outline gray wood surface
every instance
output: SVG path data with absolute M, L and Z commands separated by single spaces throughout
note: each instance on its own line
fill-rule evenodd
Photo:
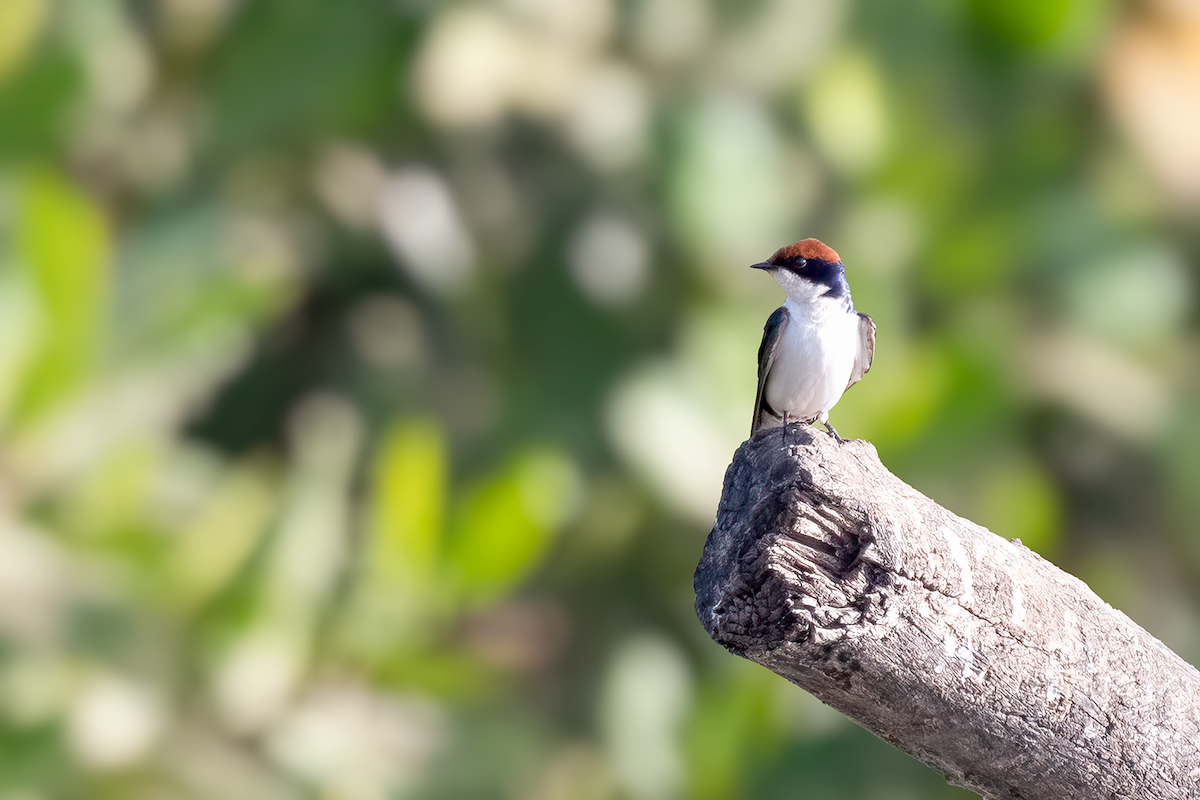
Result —
M 696 612 L 716 642 L 796 683 L 884 739 L 944 774 L 948 781 L 988 797 L 1056 800 L 1098 798 L 1200 798 L 1200 673 L 1076 579 L 1021 545 L 949 512 L 886 471 L 871 444 L 854 440 L 841 446 L 811 426 L 762 430 L 739 448 L 727 472 L 719 510 L 695 574 Z

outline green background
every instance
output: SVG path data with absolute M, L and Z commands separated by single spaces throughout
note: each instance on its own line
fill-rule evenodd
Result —
M 727 654 L 708 639 L 692 613 L 691 579 L 732 452 L 748 433 L 760 326 L 783 296 L 767 275 L 746 268 L 782 245 L 814 235 L 841 252 L 857 305 L 878 323 L 876 366 L 831 414 L 842 435 L 870 440 L 890 470 L 952 510 L 1026 544 L 1075 574 L 1190 661 L 1200 658 L 1200 428 L 1195 286 L 1200 263 L 1200 28 L 1183 4 L 1026 0 L 477 0 L 4 0 L 0 8 L 0 800 L 139 798 L 530 798 L 864 798 L 894 800 L 969 796 L 765 670 Z

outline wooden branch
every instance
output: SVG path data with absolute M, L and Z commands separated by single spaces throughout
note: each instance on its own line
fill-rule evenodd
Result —
M 1200 673 L 1156 639 L 1097 597 L 1085 584 L 1030 551 L 944 509 L 885 470 L 871 444 L 857 440 L 841 445 L 809 426 L 761 431 L 741 446 L 727 472 L 717 517 L 695 574 L 696 612 L 711 636 L 730 651 L 768 667 L 943 774 L 948 781 L 994 799 L 1200 798 Z

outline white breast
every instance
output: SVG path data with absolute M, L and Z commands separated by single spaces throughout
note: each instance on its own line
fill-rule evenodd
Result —
M 847 387 L 859 345 L 858 316 L 847 312 L 840 302 L 822 300 L 812 303 L 797 304 L 789 298 L 783 305 L 789 313 L 789 322 L 784 331 L 766 386 L 766 399 L 771 408 L 799 420 L 811 420 L 829 411 L 837 402 Z

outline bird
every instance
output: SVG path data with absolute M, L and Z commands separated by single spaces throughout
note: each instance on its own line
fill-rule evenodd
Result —
M 829 422 L 828 414 L 846 390 L 868 373 L 874 358 L 876 325 L 869 315 L 855 310 L 841 257 L 830 247 L 813 237 L 778 249 L 769 259 L 751 266 L 771 274 L 788 297 L 767 319 L 758 353 L 758 384 L 751 433 L 781 424 L 786 430 L 789 422 L 822 423 L 837 442 L 845 442 Z

